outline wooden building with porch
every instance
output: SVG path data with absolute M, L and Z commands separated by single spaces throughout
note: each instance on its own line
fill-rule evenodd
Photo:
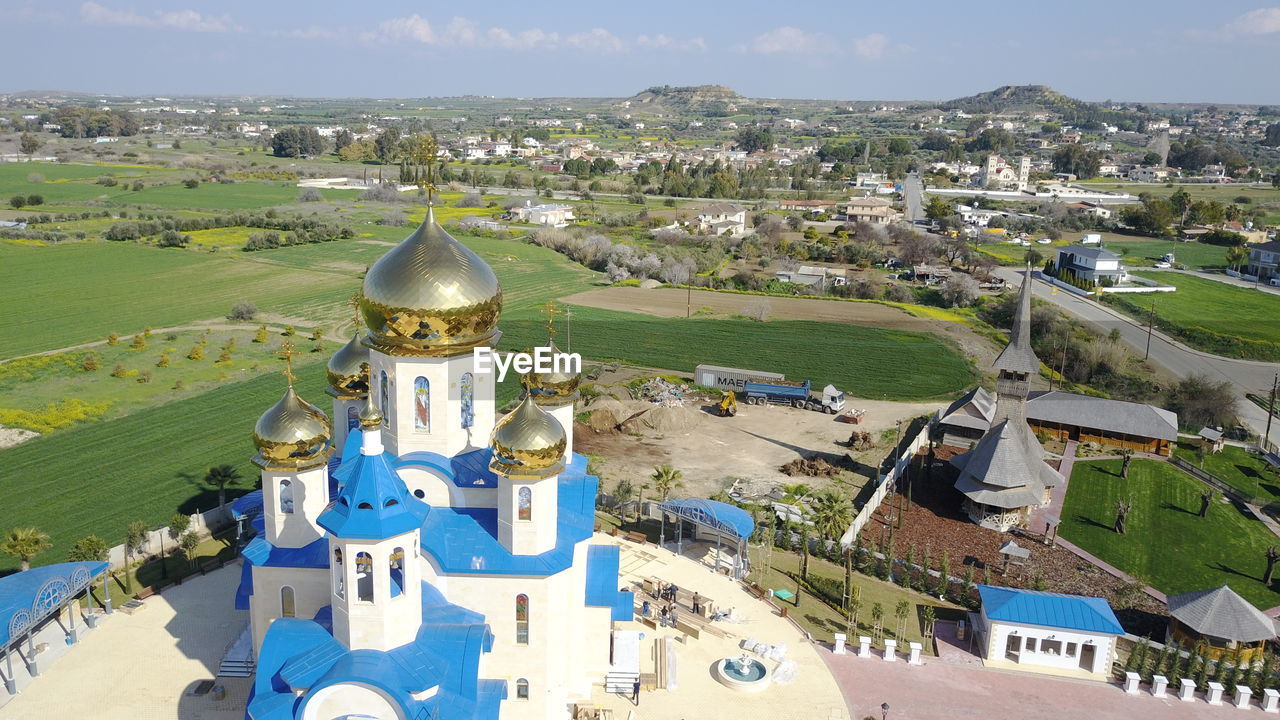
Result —
M 1170 615 L 1167 640 L 1189 649 L 1196 649 L 1211 659 L 1229 662 L 1236 665 L 1261 659 L 1267 642 L 1277 636 L 1277 623 L 1226 585 L 1216 588 L 1169 596 L 1167 602 Z

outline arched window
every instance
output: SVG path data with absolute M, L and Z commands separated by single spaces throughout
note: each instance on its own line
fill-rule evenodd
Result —
M 280 591 L 281 605 L 281 617 L 288 618 L 296 617 L 295 597 L 293 588 L 289 586 L 282 586 Z
M 381 370 L 380 377 L 380 405 L 379 409 L 383 415 L 383 425 L 389 427 L 389 417 L 391 413 L 389 406 L 389 392 L 387 372 Z
M 516 640 L 517 644 L 528 644 L 529 640 L 529 600 L 527 595 L 521 594 L 516 597 Z
M 529 696 L 529 684 L 527 679 L 521 678 L 516 681 L 516 699 L 528 700 Z
M 420 376 L 414 379 L 414 421 L 416 430 L 430 433 L 430 392 L 429 381 L 424 377 Z
M 279 504 L 280 512 L 286 514 L 292 514 L 294 511 L 294 503 L 292 483 L 289 479 L 282 479 L 279 484 Z
M 373 602 L 373 566 L 371 554 L 365 552 L 361 552 L 356 555 L 355 563 L 357 590 L 357 600 L 364 602 Z
M 354 405 L 352 405 L 347 408 L 347 430 L 349 431 L 354 429 L 359 426 L 359 421 L 358 417 L 359 413 L 359 409 Z
M 461 419 L 461 426 L 463 429 L 472 427 L 474 420 L 474 379 L 473 374 L 468 372 L 462 375 L 460 381 Z
M 391 597 L 396 597 L 402 594 L 404 589 L 405 575 L 404 569 L 406 560 L 403 547 L 396 547 L 391 554 L 389 561 Z
M 531 508 L 532 500 L 531 489 L 526 486 L 518 489 L 518 520 L 526 521 L 531 519 Z
M 341 599 L 345 597 L 345 571 L 343 561 L 343 554 L 341 548 L 334 548 L 333 568 L 334 572 L 334 592 L 337 597 Z

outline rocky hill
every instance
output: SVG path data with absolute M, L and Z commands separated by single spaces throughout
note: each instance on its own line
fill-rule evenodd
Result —
M 1023 85 L 1021 86 L 1003 86 L 994 90 L 951 100 L 939 105 L 939 107 L 973 113 L 994 113 L 1014 111 L 1042 109 L 1059 111 L 1082 108 L 1091 104 L 1064 95 L 1042 85 Z
M 632 109 L 639 109 L 683 113 L 720 114 L 731 112 L 731 107 L 742 102 L 746 99 L 730 88 L 717 85 L 701 85 L 697 86 L 655 86 L 642 91 L 620 103 Z

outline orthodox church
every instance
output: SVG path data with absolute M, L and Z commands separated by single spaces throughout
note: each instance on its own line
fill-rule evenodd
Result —
M 246 547 L 236 607 L 248 610 L 257 671 L 245 716 L 251 720 L 331 720 L 352 718 L 465 720 L 569 717 L 570 703 L 587 697 L 609 668 L 612 623 L 632 619 L 632 594 L 619 589 L 619 547 L 592 544 L 598 478 L 586 474 L 586 458 L 573 453 L 572 425 L 579 377 L 565 373 L 525 375 L 523 397 L 514 411 L 497 420 L 494 375 L 473 372 L 472 349 L 496 346 L 503 292 L 491 267 L 439 227 L 430 208 L 420 228 L 369 268 L 358 303 L 364 327 L 328 361 L 327 371 L 336 425 L 290 386 L 253 429 L 263 487 L 236 507 L 256 526 L 257 535 Z
M 1005 532 L 1015 527 L 1025 527 L 1034 508 L 1046 506 L 1050 501 L 1050 489 L 1064 483 L 1064 477 L 1045 462 L 1045 452 L 1027 422 L 1027 405 L 1030 377 L 1039 372 L 1039 361 L 1031 346 L 1031 272 L 1028 267 L 1020 289 L 1010 342 L 993 363 L 997 374 L 996 406 L 990 426 L 970 451 L 952 458 L 952 464 L 960 471 L 955 486 L 965 497 L 964 508 L 970 519 L 981 526 Z

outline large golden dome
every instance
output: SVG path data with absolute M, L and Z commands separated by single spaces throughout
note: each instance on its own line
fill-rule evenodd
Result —
M 367 395 L 369 387 L 369 351 L 363 344 L 364 333 L 358 332 L 353 338 L 335 353 L 327 363 L 326 372 L 329 385 L 327 392 L 333 396 L 345 399 L 361 398 Z
M 537 479 L 555 475 L 564 469 L 564 454 L 567 444 L 566 432 L 557 420 L 536 404 L 531 395 L 526 394 L 516 409 L 505 417 L 495 426 L 491 439 L 494 454 L 489 469 L 510 478 Z
M 474 253 L 448 234 L 435 222 L 433 210 L 429 207 L 424 221 L 416 231 L 372 265 L 363 282 L 361 309 L 369 334 L 364 344 L 387 354 L 402 356 L 444 356 L 465 353 L 478 346 L 496 344 L 499 334 L 497 323 L 502 304 L 502 292 L 494 271 Z
M 254 463 L 268 470 L 295 470 L 308 469 L 326 463 L 333 452 L 330 442 L 331 436 L 331 426 L 328 418 L 321 410 L 300 398 L 291 385 L 281 399 L 258 419 L 254 429 L 254 442 L 259 451 Z
M 559 407 L 577 400 L 581 374 L 572 372 L 561 372 L 539 373 L 534 371 L 523 376 L 522 381 L 538 405 L 545 407 Z M 559 355 L 562 351 L 550 340 L 548 345 L 553 355 Z

